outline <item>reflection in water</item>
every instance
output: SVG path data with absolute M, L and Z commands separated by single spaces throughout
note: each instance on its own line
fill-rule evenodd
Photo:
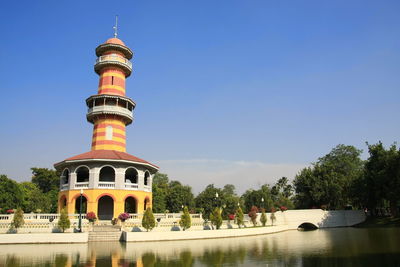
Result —
M 53 266 L 66 267 L 79 266 L 92 267 L 111 266 L 115 267 L 168 266 L 196 267 L 201 266 L 267 266 L 330 266 L 400 266 L 400 228 L 374 229 L 338 228 L 305 232 L 291 231 L 269 235 L 237 238 L 184 241 L 136 243 L 100 242 L 86 244 L 26 245 L 0 245 L 0 266 Z

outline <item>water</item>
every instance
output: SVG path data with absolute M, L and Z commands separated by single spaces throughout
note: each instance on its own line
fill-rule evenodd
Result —
M 164 242 L 128 243 L 110 242 L 104 243 L 40 245 L 0 245 L 0 266 L 97 266 L 121 266 L 125 267 L 136 266 L 249 266 L 400 266 L 400 228 L 372 228 L 368 229 L 348 228 L 337 228 L 305 232 L 295 231 L 259 236 L 235 238 Z

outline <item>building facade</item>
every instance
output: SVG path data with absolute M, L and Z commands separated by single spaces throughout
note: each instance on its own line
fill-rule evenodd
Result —
M 132 65 L 130 61 L 133 57 L 133 52 L 119 39 L 115 36 L 96 48 L 97 59 L 93 69 L 99 76 L 99 84 L 97 94 L 93 95 L 85 100 L 88 108 L 87 121 L 93 124 L 93 130 L 91 151 L 68 158 L 53 165 L 61 173 L 60 182 L 60 190 L 58 204 L 59 210 L 66 208 L 69 214 L 78 213 L 81 208 L 80 198 L 82 194 L 82 212 L 94 211 L 100 220 L 107 220 L 118 217 L 120 213 L 126 212 L 131 213 L 143 213 L 146 208 L 152 206 L 152 178 L 158 170 L 157 166 L 134 156 L 126 153 L 126 126 L 133 122 L 133 111 L 136 103 L 126 96 L 125 81 L 132 73 Z

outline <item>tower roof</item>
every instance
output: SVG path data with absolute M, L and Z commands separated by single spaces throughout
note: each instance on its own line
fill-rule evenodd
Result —
M 54 164 L 55 166 L 62 165 L 63 163 L 76 161 L 91 160 L 108 160 L 129 161 L 135 163 L 137 163 L 147 165 L 151 167 L 157 171 L 159 167 L 149 162 L 127 153 L 113 150 L 92 150 L 92 151 L 84 153 L 68 158 L 61 162 Z
M 117 38 L 114 37 L 109 39 L 104 43 L 107 44 L 117 44 L 125 46 L 125 45 L 123 41 Z

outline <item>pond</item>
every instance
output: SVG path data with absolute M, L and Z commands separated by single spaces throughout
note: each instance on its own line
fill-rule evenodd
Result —
M 128 243 L 110 242 L 97 242 L 82 244 L 17 245 L 0 245 L 0 266 L 116 266 L 239 266 L 400 266 L 400 228 L 334 228 L 311 231 L 290 231 L 260 236 L 234 238 L 163 242 Z

